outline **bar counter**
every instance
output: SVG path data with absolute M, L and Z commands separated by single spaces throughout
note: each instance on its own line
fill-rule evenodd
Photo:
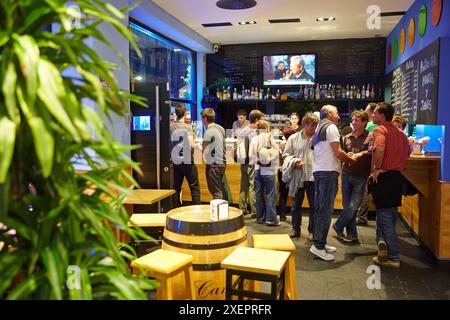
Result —
M 416 188 L 420 192 L 414 196 L 407 196 L 403 198 L 403 204 L 399 211 L 401 215 L 419 240 L 440 260 L 445 260 L 450 259 L 450 183 L 440 181 L 440 164 L 441 158 L 434 156 L 418 156 L 412 155 L 408 160 L 405 168 L 402 173 Z

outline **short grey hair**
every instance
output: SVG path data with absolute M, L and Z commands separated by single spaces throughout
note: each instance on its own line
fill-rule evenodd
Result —
M 338 113 L 338 109 L 335 106 L 331 105 L 326 105 L 322 107 L 320 111 L 320 118 L 323 119 L 327 117 L 328 113 L 333 112 Z

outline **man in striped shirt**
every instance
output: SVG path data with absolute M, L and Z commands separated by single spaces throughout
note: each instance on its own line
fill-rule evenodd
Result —
M 372 172 L 369 178 L 372 181 L 369 190 L 371 190 L 376 209 L 376 236 L 378 248 L 378 256 L 373 258 L 373 262 L 381 266 L 400 268 L 400 262 L 398 238 L 396 231 L 397 207 L 401 206 L 402 198 L 402 187 L 404 179 L 400 171 L 403 170 L 410 152 L 408 141 L 404 133 L 391 123 L 394 113 L 394 108 L 388 103 L 382 102 L 377 105 L 374 115 L 374 123 L 380 125 L 373 131 L 374 139 L 374 144 L 372 160 Z

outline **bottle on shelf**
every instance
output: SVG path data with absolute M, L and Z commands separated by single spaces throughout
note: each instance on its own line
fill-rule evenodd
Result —
M 359 86 L 357 86 L 356 89 L 356 99 L 359 99 L 357 100 L 361 99 L 361 91 Z
M 262 87 L 259 91 L 259 95 L 258 93 L 259 97 L 258 95 L 259 100 L 263 100 L 263 90 Z
M 316 100 L 320 100 L 320 87 L 319 82 L 316 86 L 315 93 L 315 98 Z
M 230 100 L 232 100 L 231 89 L 229 85 L 227 88 L 227 98 Z
M 366 88 L 365 96 L 367 99 L 370 98 L 370 84 L 368 84 Z
M 236 86 L 233 91 L 233 100 L 238 100 L 238 96 Z
M 279 100 L 280 98 L 280 90 L 278 89 L 276 93 L 276 99 Z
M 306 100 L 310 99 L 309 98 L 309 91 L 306 85 L 305 85 L 303 89 L 304 93 L 303 93 L 305 101 Z
M 370 98 L 373 99 L 375 98 L 375 87 L 373 84 L 371 87 Z
M 361 92 L 361 99 L 365 99 L 366 97 L 366 92 L 365 85 L 363 85 Z
M 268 88 L 267 91 L 266 100 L 270 100 L 271 98 L 270 88 Z
M 227 91 L 227 90 L 224 86 L 223 93 L 223 100 L 228 100 Z

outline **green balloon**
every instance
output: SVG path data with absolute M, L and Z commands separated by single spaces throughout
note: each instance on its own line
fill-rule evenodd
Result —
M 397 60 L 399 48 L 399 42 L 397 38 L 394 40 L 393 53 L 393 57 L 394 61 Z
M 421 8 L 419 16 L 418 30 L 420 37 L 424 37 L 425 33 L 426 33 L 427 23 L 427 9 L 426 5 L 423 5 Z

